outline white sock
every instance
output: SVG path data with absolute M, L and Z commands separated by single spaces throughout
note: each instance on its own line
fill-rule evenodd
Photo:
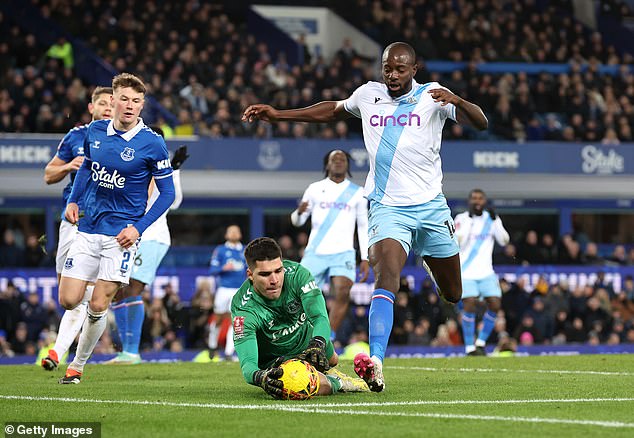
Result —
M 217 323 L 215 321 L 210 324 L 209 325 L 209 330 L 208 345 L 211 350 L 216 350 L 218 347 L 218 337 L 219 331 Z
M 484 341 L 478 338 L 475 342 L 475 346 L 478 347 L 485 347 L 486 345 L 486 341 Z
M 467 354 L 476 350 L 476 346 L 474 345 L 467 345 L 469 346 L 465 346 L 465 351 Z
M 79 372 L 83 372 L 83 368 L 93 351 L 95 346 L 105 330 L 107 323 L 107 319 L 106 317 L 108 310 L 101 312 L 95 312 L 88 308 L 86 317 L 79 340 L 76 355 L 69 367 Z
M 59 331 L 53 348 L 60 360 L 70 347 L 80 330 L 86 318 L 87 308 L 87 303 L 81 301 L 74 309 L 65 311 L 60 322 Z
M 225 354 L 227 358 L 232 356 L 235 350 L 234 346 L 233 335 L 234 334 L 233 325 L 231 325 L 228 330 L 226 335 Z

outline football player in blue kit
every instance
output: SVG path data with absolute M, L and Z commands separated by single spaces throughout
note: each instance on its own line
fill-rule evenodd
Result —
M 86 363 L 106 326 L 106 315 L 111 301 L 119 288 L 128 284 L 139 238 L 143 232 L 167 210 L 174 200 L 175 194 L 169 155 L 163 138 L 146 126 L 139 116 L 144 104 L 146 89 L 142 81 L 134 75 L 123 73 L 113 78 L 113 120 L 94 121 L 89 125 L 84 145 L 85 159 L 77 173 L 65 214 L 70 223 L 79 223 L 79 231 L 69 250 L 62 272 L 59 295 L 60 304 L 66 309 L 74 309 L 81 301 L 87 284 L 92 281 L 95 286 L 80 337 L 75 358 L 59 383 L 79 383 Z M 150 209 L 146 212 L 149 185 L 152 177 L 160 194 Z M 79 208 L 77 203 L 81 198 L 84 203 L 84 216 L 79 221 Z
M 75 178 L 76 172 L 82 164 L 84 159 L 84 142 L 89 124 L 71 128 L 59 144 L 55 155 L 45 167 L 44 181 L 48 184 L 54 184 L 63 180 L 66 176 L 70 174 L 70 181 L 65 187 L 63 193 L 64 208 L 69 198 Z M 60 322 L 58 333 L 54 346 L 48 350 L 46 357 L 41 360 L 41 366 L 46 370 L 51 371 L 55 369 L 68 351 L 80 330 L 86 317 L 86 311 L 94 285 L 89 284 L 81 303 L 72 310 L 65 311 Z M 64 263 L 69 249 L 77 233 L 77 226 L 66 221 L 63 213 L 59 229 L 56 259 L 56 270 L 59 283 Z M 112 110 L 112 88 L 97 86 L 92 94 L 91 101 L 88 105 L 88 110 L 94 120 L 110 119 Z

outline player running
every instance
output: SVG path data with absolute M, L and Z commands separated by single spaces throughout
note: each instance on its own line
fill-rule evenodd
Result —
M 84 161 L 84 142 L 89 125 L 84 125 L 71 129 L 64 137 L 59 144 L 55 155 L 50 161 L 45 168 L 44 180 L 48 185 L 57 183 L 64 179 L 66 175 L 70 175 L 70 181 L 64 189 L 63 194 L 64 207 L 65 207 L 71 192 L 76 173 Z M 47 355 L 41 362 L 41 366 L 46 370 L 51 371 L 55 369 L 70 347 L 79 332 L 86 317 L 86 310 L 95 285 L 89 284 L 80 304 L 73 309 L 65 311 L 60 322 L 58 334 L 53 348 L 48 350 Z M 96 87 L 92 94 L 88 109 L 93 121 L 105 119 L 110 119 L 112 111 L 112 87 Z M 62 219 L 60 223 L 56 260 L 56 268 L 58 283 L 69 248 L 77 233 L 77 226 L 68 222 L 62 213 Z M 83 207 L 83 203 L 79 202 L 80 211 Z
M 447 119 L 471 125 L 480 130 L 487 129 L 488 122 L 480 107 L 459 97 L 436 82 L 420 84 L 413 79 L 417 71 L 417 60 L 413 48 L 405 43 L 397 42 L 389 45 L 382 54 L 382 71 L 384 83 L 369 82 L 356 89 L 348 99 L 341 101 L 326 101 L 301 109 L 278 110 L 268 105 L 251 105 L 243 113 L 242 120 L 325 122 L 345 119 L 354 116 L 362 119 L 364 142 L 368 152 L 370 169 L 364 191 L 370 201 L 369 218 L 369 259 L 377 280 L 371 302 L 369 318 L 369 334 L 371 357 L 364 353 L 355 357 L 355 371 L 366 380 L 373 391 L 382 391 L 385 385 L 382 369 L 382 365 L 393 323 L 394 298 L 399 288 L 400 275 L 410 250 L 423 257 L 438 286 L 439 293 L 447 301 L 455 304 L 461 299 L 462 291 L 460 272 L 459 248 L 454 238 L 453 220 L 442 190 L 442 174 L 440 152 L 443 126 Z
M 229 225 L 225 232 L 225 243 L 216 247 L 212 254 L 209 274 L 216 277 L 216 288 L 214 296 L 214 313 L 209 324 L 209 330 L 208 343 L 211 357 L 215 360 L 220 360 L 217 354 L 220 339 L 225 338 L 224 358 L 230 358 L 234 355 L 233 331 L 231 320 L 231 302 L 235 294 L 245 280 L 246 261 L 243 254 L 244 248 L 241 242 L 242 234 L 239 225 Z
M 94 282 L 95 286 L 87 311 L 87 317 L 82 328 L 75 358 L 59 382 L 63 384 L 79 383 L 86 363 L 105 328 L 108 307 L 117 290 L 128 282 L 140 235 L 169 208 L 175 198 L 171 164 L 163 138 L 147 127 L 139 116 L 143 107 L 146 88 L 140 79 L 128 73 L 123 73 L 113 78 L 113 120 L 93 121 L 88 127 L 84 147 L 85 159 L 77 173 L 65 213 L 67 220 L 73 224 L 79 222 L 79 230 L 65 260 L 60 282 L 59 302 L 66 309 L 73 309 L 81 302 L 87 283 Z M 145 212 L 149 186 L 152 176 L 160 193 L 150 210 Z M 85 203 L 85 216 L 79 221 L 79 202 L 82 198 Z
M 350 174 L 349 167 L 350 157 L 348 153 L 341 150 L 334 150 L 327 153 L 324 158 L 324 170 L 326 178 L 311 184 L 306 190 L 299 206 L 291 215 L 291 223 L 299 228 L 311 217 L 311 233 L 301 264 L 313 274 L 320 289 L 326 282 L 330 282 L 330 292 L 335 298 L 335 304 L 331 309 L 329 316 L 332 332 L 336 332 L 346 315 L 350 298 L 350 291 L 356 278 L 356 254 L 353 242 L 356 224 L 361 259 L 359 281 L 364 282 L 369 274 L 368 251 L 368 232 L 367 201 L 364 197 L 362 188 L 345 177 Z
M 311 363 L 320 373 L 320 396 L 340 392 L 369 392 L 367 385 L 363 380 L 349 377 L 334 368 L 339 360 L 328 337 L 330 329 L 325 302 L 321 291 L 309 271 L 298 263 L 282 259 L 281 249 L 273 239 L 264 237 L 253 240 L 244 250 L 247 264 L 247 279 L 233 298 L 231 306 L 235 345 L 243 375 L 247 383 L 261 387 L 270 395 L 276 398 L 282 398 L 283 381 L 279 380 L 284 371 L 272 365 L 281 363 L 280 358 L 298 357 Z
M 463 292 L 463 302 L 462 325 L 466 355 L 486 355 L 485 348 L 487 340 L 494 328 L 496 316 L 500 308 L 502 295 L 497 276 L 493 270 L 492 259 L 494 241 L 503 246 L 509 242 L 509 235 L 503 226 L 501 218 L 491 208 L 487 208 L 487 197 L 482 189 L 473 189 L 469 195 L 469 210 L 457 215 L 455 219 L 456 237 L 460 246 Z M 487 304 L 488 309 L 483 318 L 483 325 L 474 344 L 477 298 L 484 298 Z

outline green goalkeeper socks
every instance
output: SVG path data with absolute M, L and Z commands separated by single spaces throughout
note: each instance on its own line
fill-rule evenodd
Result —
M 332 391 L 332 394 L 336 394 L 341 388 L 341 383 L 339 379 L 333 376 L 327 375 L 326 376 L 326 377 L 330 383 Z

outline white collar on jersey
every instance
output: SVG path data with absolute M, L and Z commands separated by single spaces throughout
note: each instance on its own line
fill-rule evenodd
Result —
M 138 117 L 138 122 L 136 126 L 130 130 L 120 135 L 122 138 L 128 142 L 142 129 L 146 126 L 143 121 L 142 117 Z M 111 119 L 107 127 L 107 136 L 117 135 L 114 126 L 114 121 Z
M 405 100 L 412 96 L 415 92 L 419 84 L 413 79 L 412 80 L 412 86 L 409 92 L 401 96 L 392 99 L 395 101 L 399 102 L 403 100 Z
M 242 250 L 243 246 L 242 243 L 238 242 L 239 243 L 232 243 L 228 241 L 226 241 L 225 244 L 226 247 L 236 250 Z

